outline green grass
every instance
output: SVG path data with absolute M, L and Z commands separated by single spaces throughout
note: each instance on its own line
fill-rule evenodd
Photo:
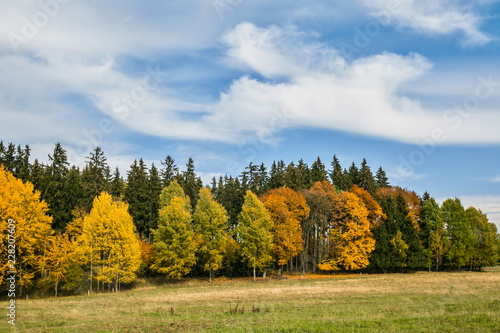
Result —
M 212 283 L 193 281 L 156 287 L 149 287 L 118 293 L 71 297 L 18 301 L 16 327 L 12 330 L 6 319 L 0 325 L 0 331 L 39 332 L 192 332 L 500 332 L 500 271 L 496 269 L 482 272 L 393 274 L 375 275 L 361 275 L 299 278 L 295 277 L 278 281 L 261 281 L 254 283 L 245 279 L 238 279 L 233 281 L 221 280 Z

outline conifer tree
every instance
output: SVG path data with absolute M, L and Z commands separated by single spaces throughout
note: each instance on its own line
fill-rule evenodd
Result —
M 390 186 L 390 184 L 387 177 L 385 172 L 382 168 L 381 166 L 380 166 L 376 173 L 375 179 L 377 188 L 388 187 Z
M 366 159 L 363 159 L 361 166 L 358 173 L 358 180 L 357 185 L 363 188 L 371 194 L 373 195 L 375 192 L 377 187 L 376 182 L 374 178 L 370 168 L 367 163 Z
M 186 195 L 190 198 L 192 207 L 196 207 L 197 196 L 199 191 L 203 185 L 201 180 L 196 174 L 194 170 L 195 169 L 193 160 L 190 156 L 186 165 L 186 171 L 182 172 L 180 178 L 179 183 L 182 187 Z
M 281 160 L 276 163 L 274 160 L 270 170 L 268 184 L 268 189 L 280 188 L 281 187 L 285 186 L 285 164 L 283 160 Z
M 148 172 L 144 162 L 141 157 L 138 163 L 136 159 L 128 172 L 127 185 L 124 196 L 125 200 L 129 205 L 129 212 L 140 235 L 149 239 L 150 233 L 150 228 L 152 227 L 151 218 L 151 201 L 149 185 Z
M 310 185 L 314 184 L 315 182 L 319 182 L 326 181 L 327 179 L 327 172 L 324 165 L 321 160 L 318 156 L 316 160 L 311 166 L 310 177 L 311 184 Z
M 241 248 L 241 253 L 249 268 L 253 268 L 253 279 L 255 282 L 256 276 L 256 268 L 262 269 L 268 266 L 272 261 L 271 253 L 272 249 L 273 235 L 271 230 L 272 226 L 272 220 L 269 213 L 257 196 L 250 191 L 247 190 L 241 212 L 238 217 L 238 225 L 235 230 L 236 236 Z
M 107 163 L 107 160 L 101 147 L 96 147 L 93 152 L 90 153 L 85 167 L 82 172 L 83 195 L 82 204 L 83 209 L 88 212 L 92 206 L 94 198 L 104 191 L 109 191 L 110 169 Z
M 347 190 L 353 185 L 348 184 L 348 177 L 347 173 L 343 170 L 341 165 L 340 162 L 336 156 L 334 154 L 332 164 L 332 170 L 330 174 L 331 181 L 337 190 Z
M 162 182 L 163 187 L 167 187 L 170 183 L 173 180 L 179 178 L 179 170 L 177 166 L 175 164 L 175 159 L 169 155 L 167 156 L 166 156 L 165 160 L 161 162 L 164 167 L 165 168 L 160 171 Z

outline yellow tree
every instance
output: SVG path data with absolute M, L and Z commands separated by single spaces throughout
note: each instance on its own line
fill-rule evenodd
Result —
M 89 214 L 84 217 L 83 221 L 82 232 L 77 241 L 77 250 L 86 265 L 90 265 L 91 291 L 92 289 L 92 279 L 96 278 L 99 291 L 99 282 L 108 284 L 109 290 L 113 283 L 117 292 L 121 283 L 129 283 L 135 280 L 137 271 L 141 263 L 141 256 L 139 239 L 132 218 L 128 212 L 128 205 L 121 201 L 116 201 L 107 192 L 103 192 L 94 199 L 92 208 Z
M 200 243 L 198 251 L 200 258 L 204 265 L 204 270 L 209 272 L 209 281 L 212 282 L 212 272 L 220 269 L 222 265 L 227 248 L 231 241 L 231 239 L 227 231 L 228 227 L 229 216 L 223 206 L 215 201 L 209 188 L 201 188 L 199 192 L 199 196 L 193 217 L 194 225 L 194 230 L 200 238 Z
M 368 191 L 356 185 L 354 185 L 349 191 L 354 194 L 361 199 L 365 206 L 368 211 L 368 218 L 370 222 L 371 229 L 378 227 L 387 217 L 383 211 L 383 210 L 379 204 Z
M 367 267 L 369 263 L 369 256 L 375 247 L 375 241 L 370 230 L 370 223 L 368 219 L 368 212 L 364 204 L 355 194 L 348 192 L 342 192 L 333 197 L 334 203 L 332 213 L 336 220 L 331 226 L 328 235 L 328 239 L 331 245 L 329 258 L 323 261 L 318 267 L 323 270 L 335 270 L 339 269 L 352 270 L 361 269 Z
M 273 238 L 272 229 L 273 223 L 269 213 L 263 204 L 253 192 L 247 191 L 244 199 L 244 203 L 241 211 L 238 217 L 238 224 L 235 230 L 236 236 L 240 244 L 242 257 L 246 260 L 248 267 L 253 269 L 253 279 L 255 282 L 256 276 L 256 268 L 266 268 L 272 261 L 271 255 Z
M 269 191 L 262 196 L 262 200 L 272 219 L 273 223 L 273 253 L 278 263 L 281 267 L 279 273 L 281 276 L 282 267 L 303 250 L 303 243 L 301 221 L 308 218 L 310 210 L 303 195 L 289 188 L 282 188 L 274 189 Z
M 54 284 L 55 297 L 57 297 L 60 283 L 66 279 L 69 268 L 70 268 L 71 258 L 73 254 L 73 246 L 67 234 L 61 234 L 49 237 L 46 255 L 44 258 L 44 266 L 47 273 L 44 279 Z
M 0 244 L 0 253 L 5 254 L 0 257 L 0 267 L 2 271 L 1 283 L 5 283 L 3 274 L 8 274 L 7 271 L 16 271 L 16 279 L 19 286 L 19 292 L 22 296 L 22 286 L 29 286 L 42 266 L 44 254 L 46 253 L 46 240 L 53 232 L 51 228 L 52 218 L 46 215 L 48 208 L 47 204 L 40 199 L 40 193 L 36 191 L 31 183 L 17 179 L 0 164 L 0 233 L 2 237 Z
M 169 201 L 168 205 L 160 209 L 159 214 L 158 228 L 153 230 L 154 244 L 154 262 L 151 268 L 173 279 L 179 279 L 190 272 L 196 261 L 197 240 L 191 224 L 192 218 L 186 198 L 183 194 L 182 196 L 173 196 Z M 173 181 L 169 186 L 175 183 Z

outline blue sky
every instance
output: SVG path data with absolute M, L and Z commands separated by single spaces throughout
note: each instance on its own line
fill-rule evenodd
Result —
M 310 165 L 318 155 L 328 167 L 335 153 L 346 167 L 365 158 L 373 169 L 383 166 L 392 183 L 412 189 L 421 194 L 426 191 L 440 200 L 450 197 L 460 197 L 465 206 L 472 205 L 482 209 L 500 227 L 500 25 L 500 2 L 492 0 L 465 1 L 447 0 L 262 1 L 235 0 L 163 1 L 114 0 L 110 1 L 46 0 L 38 1 L 20 0 L 0 3 L 0 136 L 3 141 L 31 145 L 34 156 L 45 162 L 55 142 L 61 142 L 68 151 L 72 164 L 83 165 L 90 150 L 97 145 L 103 147 L 110 165 L 125 172 L 134 159 L 142 157 L 149 164 L 158 164 L 167 155 L 172 155 L 181 166 L 191 157 L 204 180 L 223 174 L 238 175 L 249 162 L 271 164 L 273 160 L 296 161 L 302 157 Z

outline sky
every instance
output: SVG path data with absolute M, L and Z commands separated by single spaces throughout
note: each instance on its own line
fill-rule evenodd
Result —
M 465 207 L 476 206 L 500 227 L 500 2 L 493 0 L 356 0 L 348 1 L 252 0 L 107 0 L 17 0 L 0 2 L 0 140 L 31 146 L 33 157 L 45 162 L 58 141 L 66 149 L 72 164 L 83 166 L 89 153 L 97 146 L 102 147 L 110 165 L 126 173 L 133 160 L 141 158 L 157 166 L 170 154 L 181 168 L 192 156 L 198 173 L 207 184 L 211 177 L 227 174 L 237 176 L 251 162 L 270 166 L 273 160 L 297 161 L 302 157 L 310 166 L 318 156 L 329 169 L 334 154 L 345 168 L 366 158 L 374 172 L 381 165 L 392 183 L 422 194 L 426 191 L 441 202 L 447 198 L 459 197 Z

